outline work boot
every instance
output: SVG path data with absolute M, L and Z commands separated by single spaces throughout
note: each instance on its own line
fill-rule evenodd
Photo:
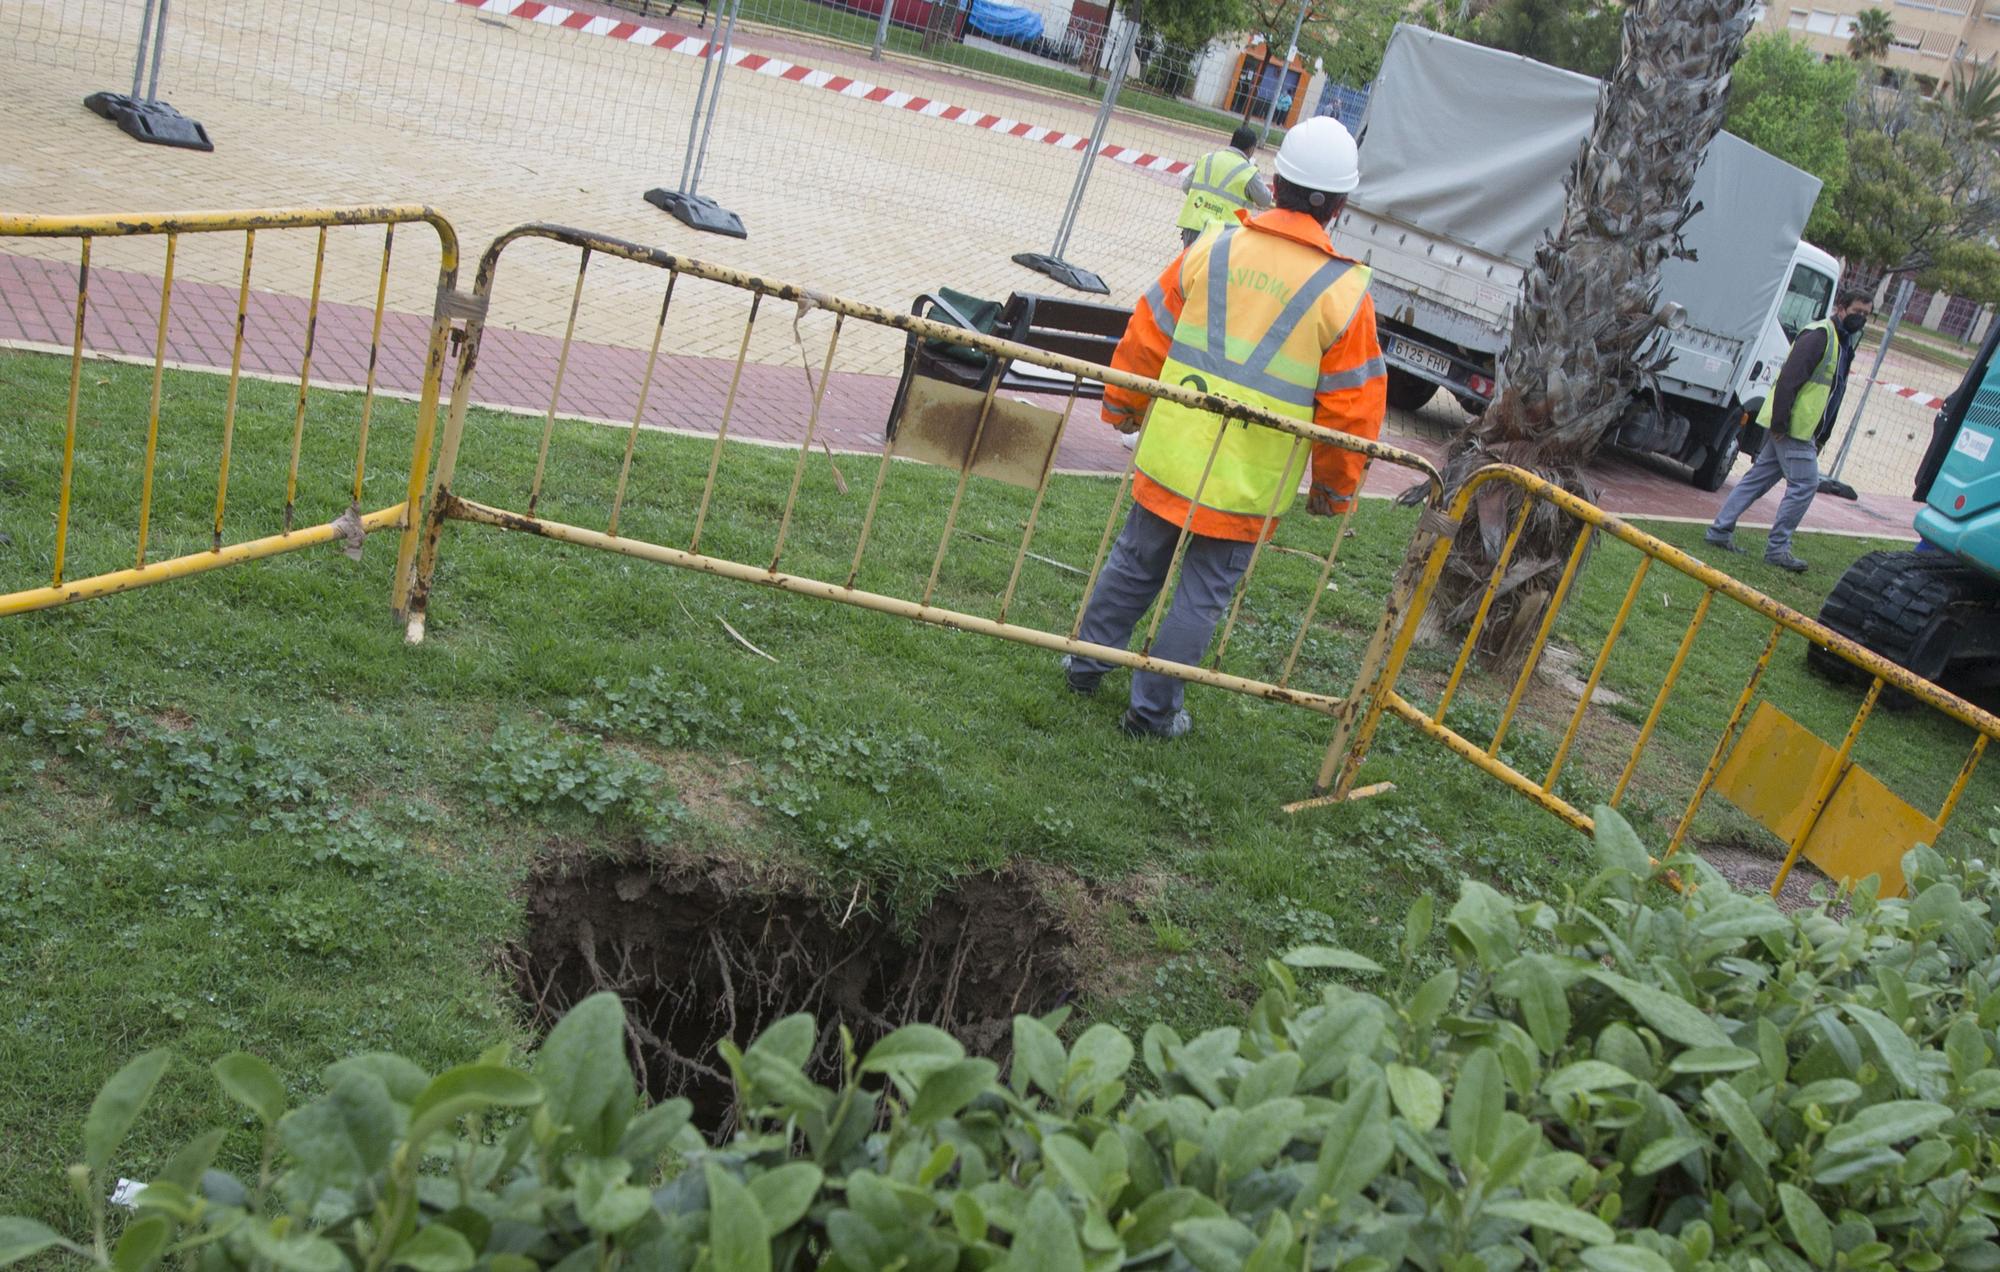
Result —
M 1765 559 L 1766 563 L 1777 567 L 1792 573 L 1802 573 L 1807 571 L 1808 564 L 1794 556 L 1788 550 L 1780 553 L 1766 555 Z
M 1070 691 L 1082 696 L 1091 696 L 1096 692 L 1104 673 L 1100 671 L 1079 670 L 1075 667 L 1075 656 L 1065 654 L 1059 661 L 1064 672 L 1066 685 Z
M 1742 550 L 1733 543 L 1733 535 L 1729 533 L 1724 533 L 1718 536 L 1712 529 L 1704 533 L 1704 542 L 1712 547 L 1728 552 L 1741 554 Z
M 1121 722 L 1121 728 L 1129 736 L 1163 741 L 1177 739 L 1190 732 L 1192 725 L 1191 718 L 1187 710 L 1179 710 L 1165 725 L 1155 725 L 1141 717 L 1135 710 L 1128 709 Z

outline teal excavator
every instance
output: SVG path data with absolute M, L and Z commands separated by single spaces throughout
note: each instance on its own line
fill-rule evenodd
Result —
M 2000 323 L 1995 323 L 1967 373 L 1934 420 L 1932 440 L 1917 475 L 1914 497 L 1923 504 L 1914 521 L 1920 540 L 1915 550 L 1870 552 L 1862 557 L 1841 577 L 1818 615 L 1823 624 L 1927 679 L 1973 694 L 2000 685 L 2000 357 Z M 1852 667 L 1815 646 L 1807 657 L 1816 668 L 1843 679 Z

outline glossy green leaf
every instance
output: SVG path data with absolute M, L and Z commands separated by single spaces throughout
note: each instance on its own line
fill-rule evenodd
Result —
M 926 1060 L 945 1063 L 964 1058 L 964 1048 L 957 1040 L 943 1030 L 927 1024 L 909 1024 L 892 1031 L 871 1047 L 862 1059 L 860 1067 L 863 1072 L 876 1073 L 887 1072 L 911 1060 Z
M 711 1161 L 704 1166 L 709 1196 L 708 1245 L 713 1272 L 771 1272 L 770 1231 L 766 1219 L 753 1195 L 745 1185 Z
M 1491 1048 L 1480 1048 L 1462 1062 L 1451 1096 L 1449 1138 L 1452 1155 L 1462 1169 L 1490 1161 L 1497 1146 L 1503 1116 L 1506 1111 L 1507 1093 L 1497 1056 Z
M 1550 1201 L 1530 1199 L 1510 1199 L 1486 1203 L 1482 1210 L 1482 1214 L 1508 1219 L 1576 1239 L 1590 1245 L 1610 1244 L 1615 1238 L 1613 1230 L 1598 1217 L 1573 1207 Z
M 1037 1190 L 1029 1202 L 1019 1230 L 1015 1233 L 1007 1266 L 1014 1272 L 1084 1272 L 1084 1260 L 1074 1222 L 1068 1210 L 1052 1190 Z
M 1044 1093 L 1052 1097 L 1060 1095 L 1068 1058 L 1062 1044 L 1053 1031 L 1033 1017 L 1022 1015 L 1015 1018 L 1013 1026 L 1013 1063 L 1017 1077 L 1023 1075 Z M 1024 1088 L 1017 1080 L 1017 1087 Z
M 773 1234 L 790 1229 L 805 1216 L 824 1181 L 824 1174 L 818 1166 L 804 1162 L 794 1162 L 752 1177 L 747 1184 Z
M 112 1251 L 111 1263 L 116 1272 L 143 1272 L 157 1261 L 173 1236 L 175 1224 L 164 1215 L 152 1214 L 128 1224 Z
M 85 1120 L 84 1139 L 87 1160 L 93 1176 L 104 1177 L 113 1155 L 148 1100 L 171 1060 L 171 1052 L 155 1050 L 141 1055 L 126 1064 L 103 1085 L 94 1100 Z
M 1954 1115 L 1948 1107 L 1927 1101 L 1899 1100 L 1863 1108 L 1852 1118 L 1831 1129 L 1825 1139 L 1825 1150 L 1834 1153 L 1853 1153 L 1868 1149 L 1884 1147 L 1913 1138 L 1941 1125 Z
M 955 1115 L 980 1094 L 991 1088 L 997 1075 L 997 1067 L 991 1060 L 969 1059 L 951 1063 L 931 1073 L 922 1081 L 908 1115 L 915 1125 L 924 1126 Z
M 282 1082 L 268 1063 L 249 1053 L 240 1051 L 218 1058 L 210 1069 L 226 1093 L 249 1110 L 267 1127 L 274 1127 L 287 1111 L 289 1100 Z
M 1832 1267 L 1834 1246 L 1832 1228 L 1825 1214 L 1809 1195 L 1790 1183 L 1780 1183 L 1778 1189 L 1780 1202 L 1788 1227 L 1801 1248 L 1817 1267 Z
M 546 1112 L 557 1126 L 582 1127 L 594 1121 L 618 1093 L 631 1091 L 634 1080 L 626 1057 L 624 1008 L 616 994 L 604 991 L 590 995 L 570 1009 L 552 1029 L 537 1052 L 532 1070 L 534 1080 L 546 1094 Z M 425 1094 L 435 1090 L 446 1075 L 439 1075 Z
M 408 1267 L 418 1272 L 467 1272 L 476 1262 L 476 1253 L 465 1237 L 453 1228 L 435 1222 L 419 1229 L 395 1249 L 390 1261 L 392 1266 Z
M 53 1230 L 38 1222 L 21 1217 L 0 1216 L 0 1268 L 22 1261 L 48 1250 L 66 1244 L 63 1238 Z
M 1375 961 L 1349 950 L 1321 945 L 1310 945 L 1297 948 L 1284 955 L 1282 962 L 1287 966 L 1305 969 L 1331 969 L 1373 974 L 1384 970 Z
M 1437 1125 L 1443 1114 L 1443 1088 L 1441 1082 L 1427 1071 L 1399 1064 L 1389 1064 L 1385 1071 L 1389 1092 L 1398 1113 L 1420 1131 L 1427 1132 Z
M 1664 1036 L 1689 1047 L 1726 1047 L 1732 1045 L 1729 1037 L 1710 1015 L 1681 997 L 1602 969 L 1593 969 L 1587 974 L 1627 1002 L 1647 1024 Z

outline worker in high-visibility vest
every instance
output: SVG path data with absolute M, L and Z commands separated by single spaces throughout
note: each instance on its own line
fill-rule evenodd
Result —
M 1325 229 L 1359 181 L 1357 146 L 1345 128 L 1332 117 L 1314 117 L 1290 132 L 1276 156 L 1275 208 L 1214 227 L 1181 253 L 1139 302 L 1111 362 L 1116 369 L 1260 406 L 1278 415 L 1368 439 L 1378 438 L 1386 407 L 1386 383 L 1367 268 L 1335 253 Z M 1122 433 L 1141 432 L 1135 457 L 1134 506 L 1089 598 L 1078 638 L 1122 649 L 1166 581 L 1184 527 L 1190 531 L 1177 586 L 1148 653 L 1164 661 L 1198 664 L 1259 540 L 1269 535 L 1293 501 L 1310 464 L 1309 513 L 1342 514 L 1356 495 L 1364 460 L 1358 452 L 1308 443 L 1282 432 L 1106 385 L 1101 415 Z M 1181 679 L 1135 671 L 1123 728 L 1134 736 L 1177 738 L 1190 730 Z M 1062 660 L 1069 689 L 1092 694 L 1111 664 L 1077 655 Z
M 1843 290 L 1829 316 L 1801 329 L 1756 420 L 1768 430 L 1766 440 L 1750 471 L 1738 483 L 1705 533 L 1708 545 L 1738 553 L 1732 534 L 1741 515 L 1782 479 L 1787 486 L 1766 542 L 1765 561 L 1789 572 L 1800 573 L 1809 568 L 1790 551 L 1791 540 L 1821 483 L 1816 457 L 1837 416 L 1855 346 L 1873 308 L 1868 294 L 1859 290 Z
M 1238 210 L 1253 207 L 1261 209 L 1272 206 L 1272 194 L 1260 175 L 1253 158 L 1258 144 L 1257 131 L 1246 124 L 1235 129 L 1228 148 L 1209 153 L 1196 161 L 1184 175 L 1181 186 L 1185 196 L 1177 222 L 1181 230 L 1183 247 L 1190 246 L 1203 230 L 1214 224 L 1230 220 Z

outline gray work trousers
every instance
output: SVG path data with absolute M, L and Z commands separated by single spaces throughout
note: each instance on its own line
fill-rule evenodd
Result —
M 1136 625 L 1156 600 L 1170 569 L 1181 528 L 1135 503 L 1093 589 L 1079 633 L 1080 640 L 1126 649 Z M 1178 584 L 1149 652 L 1162 660 L 1198 665 L 1252 555 L 1254 544 L 1190 534 Z M 1181 679 L 1147 672 L 1134 672 L 1129 699 L 1136 714 L 1149 725 L 1165 727 L 1182 708 L 1186 685 Z M 1103 673 L 1113 665 L 1079 656 L 1072 661 L 1072 672 Z
M 1810 439 L 1796 439 L 1773 430 L 1748 473 L 1737 483 L 1710 528 L 1711 534 L 1724 535 L 1732 533 L 1738 520 L 1751 506 L 1782 479 L 1787 486 L 1769 535 L 1766 556 L 1774 556 L 1788 552 L 1791 538 L 1813 500 L 1820 480 L 1816 448 Z

